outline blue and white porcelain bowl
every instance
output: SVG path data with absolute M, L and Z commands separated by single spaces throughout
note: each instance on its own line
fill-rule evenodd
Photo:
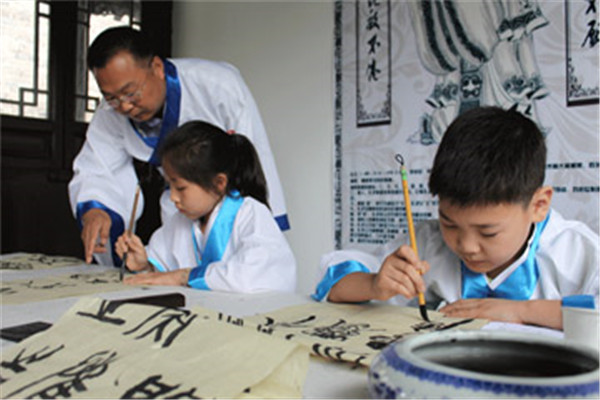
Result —
M 369 370 L 369 392 L 372 398 L 570 398 L 599 397 L 599 364 L 598 353 L 589 348 L 551 337 L 504 331 L 447 331 L 418 335 L 391 344 L 382 350 L 374 359 Z

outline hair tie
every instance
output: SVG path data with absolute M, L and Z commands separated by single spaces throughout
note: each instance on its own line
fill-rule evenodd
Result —
M 229 130 L 228 130 L 225 132 L 229 135 L 232 135 L 236 133 L 235 130 L 231 129 Z

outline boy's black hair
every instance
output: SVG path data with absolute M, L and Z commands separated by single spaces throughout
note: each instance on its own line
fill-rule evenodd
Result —
M 546 156 L 546 147 L 544 137 L 537 125 L 517 111 L 488 106 L 477 108 L 464 112 L 453 121 L 444 134 L 436 154 L 429 180 L 429 189 L 431 193 L 460 206 L 482 205 L 506 203 L 528 203 L 537 189 L 543 185 L 545 172 Z
M 122 26 L 107 29 L 98 35 L 90 46 L 87 53 L 87 65 L 90 70 L 105 67 L 107 63 L 113 56 L 122 51 L 127 51 L 138 61 L 147 60 L 151 59 L 155 54 L 154 49 L 150 46 L 150 41 L 144 33 L 127 26 Z
M 215 191 L 214 179 L 217 174 L 223 173 L 229 178 L 225 193 L 230 195 L 233 190 L 239 191 L 242 196 L 250 196 L 269 207 L 267 198 L 268 194 L 266 181 L 257 152 L 248 138 L 238 133 L 228 133 L 215 126 L 203 121 L 189 121 L 176 129 L 167 136 L 160 148 L 160 155 L 163 162 L 168 162 L 178 175 L 188 181 L 196 183 L 205 189 Z

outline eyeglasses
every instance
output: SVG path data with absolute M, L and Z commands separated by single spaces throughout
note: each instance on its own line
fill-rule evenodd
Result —
M 134 91 L 117 96 L 113 96 L 105 97 L 105 104 L 109 107 L 115 109 L 120 107 L 122 103 L 132 104 L 134 105 L 140 101 L 142 93 L 145 87 L 147 80 L 147 75 L 146 78 L 139 88 Z

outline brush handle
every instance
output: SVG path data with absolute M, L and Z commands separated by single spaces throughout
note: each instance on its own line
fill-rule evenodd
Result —
M 418 258 L 418 252 L 414 224 L 412 215 L 407 177 L 407 173 L 405 168 L 403 165 L 400 170 L 401 174 L 405 206 L 408 227 L 410 243 L 412 249 Z M 419 292 L 418 295 L 418 302 L 420 306 L 426 305 L 423 293 Z

